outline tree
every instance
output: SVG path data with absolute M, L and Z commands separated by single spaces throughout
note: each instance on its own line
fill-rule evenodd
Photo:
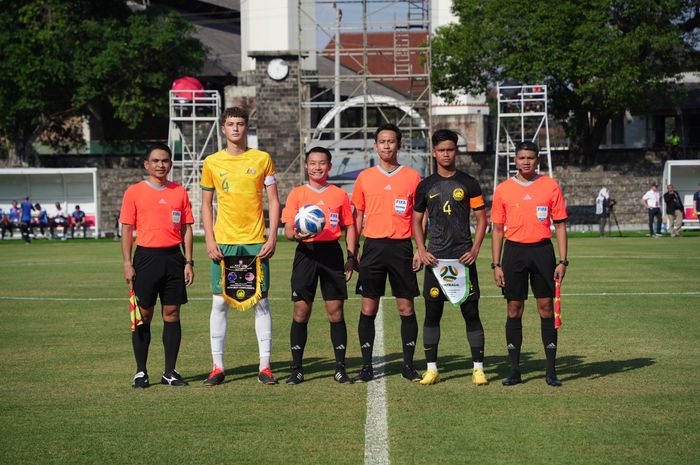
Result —
M 76 137 L 76 124 L 70 124 L 71 117 L 89 115 L 98 103 L 109 108 L 119 120 L 124 121 L 132 129 L 138 126 L 146 115 L 167 114 L 167 91 L 173 79 L 199 70 L 206 54 L 201 43 L 190 35 L 194 28 L 177 14 L 154 8 L 141 12 L 132 12 L 123 0 L 0 0 L 0 137 L 8 152 L 10 165 L 25 165 L 30 158 L 32 145 L 41 134 L 50 133 L 49 143 L 56 145 Z
M 570 149 L 576 160 L 584 163 L 592 161 L 609 121 L 627 111 L 638 112 L 648 108 L 652 99 L 678 97 L 678 78 L 680 72 L 697 70 L 698 20 L 698 1 L 691 0 L 453 0 L 453 12 L 460 18 L 458 23 L 439 28 L 432 42 L 433 60 L 433 88 L 439 95 L 451 99 L 457 92 L 480 93 L 506 79 L 513 79 L 527 84 L 542 83 L 548 86 L 551 113 L 565 124 L 570 141 Z

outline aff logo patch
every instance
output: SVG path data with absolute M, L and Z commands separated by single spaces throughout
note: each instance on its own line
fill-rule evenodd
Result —
M 172 223 L 175 224 L 180 224 L 181 220 L 181 212 L 179 211 L 173 211 L 171 212 L 172 218 Z
M 406 199 L 395 199 L 395 210 L 397 214 L 403 214 L 406 212 L 408 204 L 408 200 Z
M 454 189 L 452 194 L 453 198 L 457 201 L 462 201 L 464 198 L 464 190 L 461 188 L 457 188 L 455 189 Z
M 547 206 L 537 206 L 537 210 L 536 215 L 537 213 L 537 218 L 540 222 L 545 221 L 548 217 L 548 210 L 549 210 Z
M 339 221 L 339 214 L 336 212 L 331 212 L 329 216 L 330 224 L 332 228 L 334 228 L 338 225 Z
M 246 174 L 255 175 L 257 171 L 253 168 L 249 168 L 246 170 Z

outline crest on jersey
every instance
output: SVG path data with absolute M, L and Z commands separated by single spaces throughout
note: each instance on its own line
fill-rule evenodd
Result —
M 462 201 L 464 198 L 464 190 L 461 188 L 457 188 L 455 189 L 454 189 L 452 194 L 453 198 L 457 201 Z
M 537 206 L 537 212 L 536 210 L 537 218 L 540 222 L 544 221 L 548 218 L 548 214 L 549 210 L 547 206 Z
M 330 212 L 329 218 L 331 227 L 334 228 L 338 225 L 339 221 L 339 214 L 336 212 Z
M 433 286 L 430 290 L 430 296 L 434 298 L 436 298 L 439 296 L 440 292 L 438 288 L 434 287 Z
M 171 212 L 172 219 L 172 223 L 175 224 L 180 224 L 181 220 L 181 212 L 176 210 Z
M 395 199 L 395 210 L 397 214 L 404 214 L 406 211 L 408 204 L 408 200 L 406 199 Z

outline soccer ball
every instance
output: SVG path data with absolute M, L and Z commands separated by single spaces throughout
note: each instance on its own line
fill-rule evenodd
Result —
M 299 210 L 295 217 L 295 227 L 298 232 L 304 234 L 310 234 L 314 235 L 319 233 L 323 230 L 326 221 L 324 213 L 317 205 L 306 205 L 299 209 Z

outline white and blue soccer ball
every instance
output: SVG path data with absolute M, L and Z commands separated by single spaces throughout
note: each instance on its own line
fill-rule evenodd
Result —
M 316 205 L 306 205 L 301 207 L 295 217 L 295 227 L 297 231 L 303 234 L 308 234 L 315 235 L 321 232 L 325 225 L 326 220 L 323 210 Z

